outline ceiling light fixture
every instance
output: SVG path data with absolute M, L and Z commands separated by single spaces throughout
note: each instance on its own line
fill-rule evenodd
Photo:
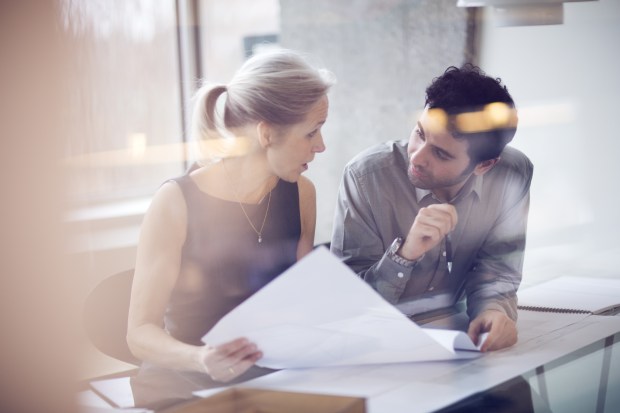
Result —
M 518 26 L 549 25 L 562 24 L 564 16 L 564 3 L 583 1 L 597 1 L 595 0 L 458 0 L 457 7 L 491 7 L 492 18 L 496 26 Z

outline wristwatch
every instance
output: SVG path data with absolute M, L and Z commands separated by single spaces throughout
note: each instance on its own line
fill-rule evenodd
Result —
M 413 267 L 419 260 L 412 261 L 404 258 L 398 255 L 397 253 L 401 246 L 403 242 L 403 237 L 397 237 L 392 243 L 387 252 L 387 256 L 392 260 L 397 263 L 406 267 Z

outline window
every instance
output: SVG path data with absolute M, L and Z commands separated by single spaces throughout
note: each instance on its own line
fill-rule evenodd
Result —
M 67 141 L 65 159 L 68 169 L 69 199 L 73 207 L 151 195 L 165 179 L 181 173 L 184 167 L 184 158 L 176 11 L 175 0 L 100 0 L 76 1 L 64 0 L 62 13 L 65 27 L 74 37 L 72 59 L 68 64 L 68 70 L 80 74 L 71 88 L 71 101 L 66 113 L 72 132 Z
M 67 171 L 69 208 L 68 221 L 71 232 L 70 251 L 79 253 L 80 259 L 96 279 L 133 266 L 141 219 L 155 191 L 167 179 L 181 174 L 193 160 L 186 141 L 191 112 L 191 97 L 202 78 L 215 82 L 226 83 L 247 56 L 264 48 L 277 46 L 279 38 L 279 2 L 275 0 L 92 0 L 86 1 L 60 0 L 63 26 L 72 39 L 70 58 L 66 70 L 75 74 L 66 115 L 71 132 L 67 138 L 63 160 Z
M 151 196 L 162 182 L 183 172 L 191 161 L 183 125 L 190 122 L 190 98 L 202 77 L 214 82 L 227 82 L 246 57 L 264 48 L 277 46 L 279 27 L 279 4 L 277 0 L 233 0 L 224 2 L 211 0 L 182 1 L 120 0 L 100 0 L 80 1 L 64 0 L 62 12 L 65 27 L 74 37 L 72 58 L 67 69 L 79 74 L 71 92 L 71 103 L 67 109 L 67 121 L 71 126 L 72 133 L 67 140 L 65 159 L 68 170 L 70 207 L 77 208 L 99 206 L 104 204 Z

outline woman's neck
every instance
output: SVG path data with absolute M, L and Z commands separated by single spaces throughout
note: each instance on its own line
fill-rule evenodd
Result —
M 270 170 L 265 156 L 248 154 L 244 156 L 223 158 L 220 162 L 224 176 L 224 181 L 231 186 L 230 189 L 239 202 L 254 204 L 260 203 L 277 184 L 278 178 Z

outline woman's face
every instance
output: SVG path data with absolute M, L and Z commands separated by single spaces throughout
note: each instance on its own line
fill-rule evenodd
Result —
M 323 95 L 313 106 L 303 121 L 285 128 L 267 148 L 267 159 L 274 173 L 280 178 L 289 182 L 296 182 L 302 173 L 308 169 L 308 165 L 314 158 L 315 154 L 325 150 L 321 129 L 327 118 L 329 105 L 327 96 Z

